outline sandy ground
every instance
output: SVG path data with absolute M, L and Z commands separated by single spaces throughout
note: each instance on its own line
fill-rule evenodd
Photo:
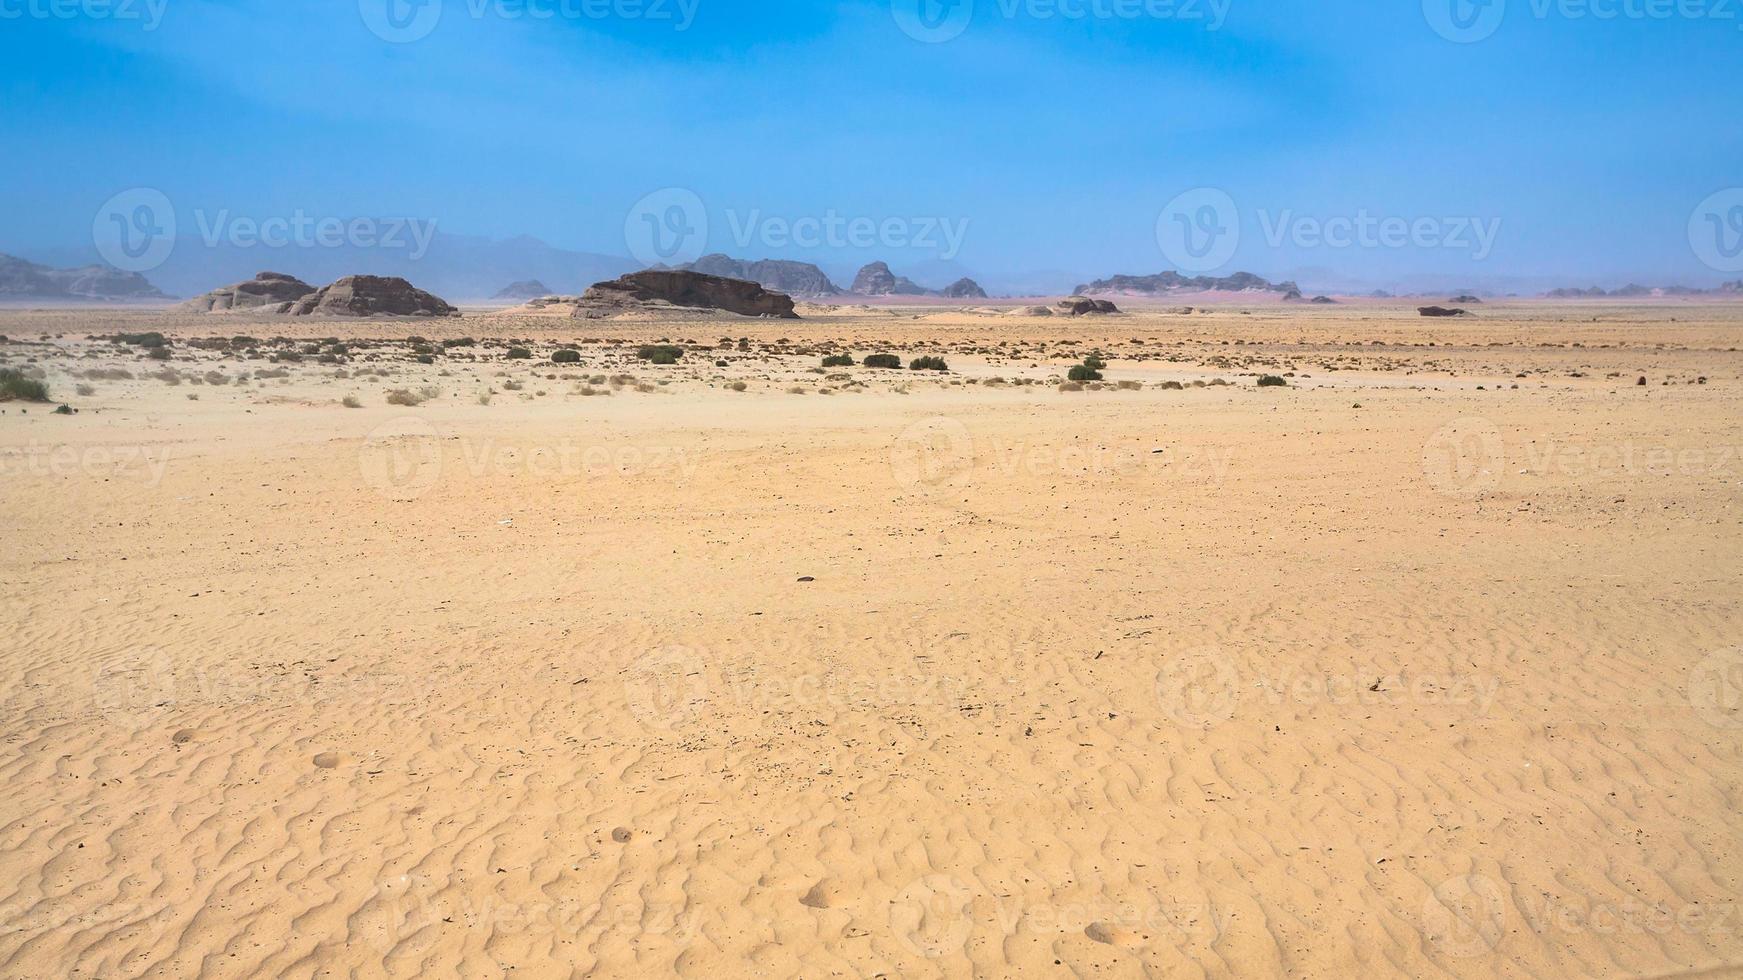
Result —
M 320 322 L 88 311 L 0 312 L 0 366 L 36 372 L 77 414 L 0 404 L 0 511 L 6 518 L 0 682 L 0 976 L 501 976 L 1736 976 L 1743 959 L 1743 309 L 1531 304 L 1435 323 L 1406 310 L 1278 308 L 1048 322 L 929 311 L 848 311 L 800 320 Z M 946 356 L 951 374 L 811 368 L 840 348 Z M 1101 390 L 1060 391 L 1052 379 L 1096 347 L 1109 363 Z M 91 335 L 149 330 L 171 335 L 169 361 Z M 638 364 L 634 343 L 694 341 L 678 366 Z M 408 334 L 479 340 L 417 363 Z M 548 362 L 562 340 L 582 340 L 580 366 Z M 395 388 L 431 396 L 416 408 L 386 404 Z M 534 359 L 506 361 L 506 338 L 523 338 Z M 255 344 L 191 344 L 241 333 Z

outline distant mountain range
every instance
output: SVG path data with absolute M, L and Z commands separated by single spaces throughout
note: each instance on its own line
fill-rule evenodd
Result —
M 790 260 L 744 260 L 714 252 L 677 269 L 755 282 L 770 290 L 800 297 L 819 299 L 848 295 L 869 296 L 930 296 L 967 299 L 986 298 L 986 292 L 970 278 L 961 277 L 944 288 L 935 290 L 922 286 L 906 276 L 895 275 L 886 262 L 874 261 L 860 268 L 848 290 L 841 290 L 818 265 Z
M 1299 287 L 1292 281 L 1273 283 L 1262 277 L 1246 272 L 1238 272 L 1226 277 L 1198 276 L 1189 277 L 1173 271 L 1165 271 L 1151 275 L 1116 275 L 1077 286 L 1073 292 L 1080 295 L 1111 294 L 1150 296 L 1189 292 L 1219 291 L 1236 292 L 1273 292 L 1285 295 L 1300 295 Z
M 1613 290 L 1607 290 L 1595 286 L 1584 288 L 1559 288 L 1548 291 L 1545 295 L 1552 298 L 1624 298 L 1670 296 L 1743 295 L 1743 280 L 1733 281 L 1712 289 L 1681 286 L 1649 287 L 1632 283 Z
M 153 283 L 172 295 L 195 296 L 226 284 L 249 280 L 262 269 L 277 270 L 317 284 L 356 274 L 397 277 L 452 300 L 486 300 L 515 281 L 538 280 L 556 293 L 579 294 L 591 285 L 642 268 L 632 258 L 561 249 L 527 235 L 501 240 L 439 232 L 430 235 L 427 248 L 385 247 L 292 245 L 244 247 L 224 242 L 208 247 L 199 236 L 182 236 L 164 264 L 145 273 Z M 90 260 L 90 250 L 64 250 L 46 258 L 64 265 Z
M 767 289 L 794 296 L 809 297 L 825 297 L 843 293 L 818 266 L 804 262 L 768 259 L 751 261 L 738 259 L 719 253 L 714 253 L 678 267 L 681 271 L 691 271 L 759 283 Z
M 93 265 L 64 269 L 54 268 L 0 253 L 0 300 L 33 300 L 85 302 L 143 302 L 171 299 L 144 277 L 136 273 L 123 272 L 107 266 Z

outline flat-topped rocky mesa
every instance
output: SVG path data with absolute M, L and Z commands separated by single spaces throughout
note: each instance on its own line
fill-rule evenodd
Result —
M 1116 275 L 1078 286 L 1074 293 L 1079 294 L 1169 295 L 1174 293 L 1215 291 L 1226 292 L 1275 292 L 1300 298 L 1299 287 L 1292 281 L 1274 283 L 1252 273 L 1238 272 L 1226 277 L 1200 276 L 1187 277 L 1171 270 L 1151 275 Z
M 1073 316 L 1115 314 L 1120 312 L 1112 302 L 1080 295 L 1074 295 L 1065 298 L 1054 304 L 1053 310 L 1060 315 Z
M 296 300 L 316 291 L 315 287 L 293 276 L 264 270 L 250 280 L 216 289 L 178 305 L 175 310 L 179 312 L 211 312 L 248 311 L 270 313 L 285 313 Z
M 615 280 L 597 283 L 585 292 L 573 315 L 585 318 L 597 318 L 643 310 L 676 307 L 704 310 L 714 310 L 755 317 L 797 318 L 792 297 L 768 290 L 758 283 L 682 270 L 661 270 L 651 269 L 625 275 Z
M 355 275 L 342 278 L 295 301 L 286 312 L 293 315 L 365 317 L 378 315 L 435 317 L 458 316 L 459 311 L 439 297 L 413 286 L 404 278 L 361 275 Z

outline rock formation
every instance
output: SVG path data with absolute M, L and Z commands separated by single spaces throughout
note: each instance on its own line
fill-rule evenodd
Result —
M 1112 302 L 1074 294 L 1054 304 L 1053 310 L 1060 315 L 1075 316 L 1098 314 L 1114 314 L 1119 312 Z
M 294 302 L 315 291 L 314 287 L 292 276 L 264 270 L 250 280 L 216 289 L 178 305 L 175 310 L 179 312 L 197 312 L 253 311 L 267 313 L 286 313 Z
M 108 266 L 94 265 L 68 269 L 57 269 L 0 253 L 0 299 L 24 299 L 114 301 L 138 301 L 161 300 L 169 298 L 138 273 L 123 272 Z
M 588 289 L 574 313 L 577 317 L 595 318 L 644 309 L 670 307 L 716 310 L 754 317 L 798 318 L 789 295 L 767 290 L 758 283 L 684 270 L 648 269 L 596 284 Z
M 1197 276 L 1187 277 L 1173 271 L 1144 276 L 1117 275 L 1078 286 L 1074 292 L 1078 294 L 1120 294 L 1151 295 L 1184 292 L 1210 291 L 1300 293 L 1295 282 L 1273 283 L 1252 273 L 1238 272 L 1226 277 Z
M 553 295 L 553 291 L 543 283 L 536 279 L 515 281 L 493 295 L 493 299 L 526 301 Z
M 926 295 L 929 291 L 905 277 L 896 276 L 884 261 L 874 261 L 861 268 L 857 274 L 850 291 L 854 294 L 869 296 L 900 295 Z
M 342 316 L 359 317 L 382 315 L 435 317 L 459 315 L 459 311 L 438 297 L 414 287 L 403 278 L 359 275 L 342 278 L 295 301 L 287 311 L 292 315 Z
M 790 295 L 811 297 L 840 295 L 841 291 L 820 268 L 813 264 L 795 261 L 769 259 L 753 261 L 740 260 L 720 253 L 713 253 L 677 268 L 683 271 L 692 271 L 714 276 L 755 282 L 770 290 Z
M 987 299 L 987 293 L 972 279 L 965 277 L 960 279 L 939 291 L 939 295 L 949 298 L 960 299 Z

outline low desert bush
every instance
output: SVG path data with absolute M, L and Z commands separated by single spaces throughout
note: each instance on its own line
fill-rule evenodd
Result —
M 728 386 L 732 391 L 741 392 L 747 390 L 747 384 L 743 381 L 735 381 Z
M 351 408 L 362 408 L 364 403 L 355 395 L 348 394 L 341 399 L 341 403 L 344 407 Z
M 909 365 L 909 370 L 949 371 L 948 366 L 942 358 L 934 356 L 922 356 L 912 360 Z
M 851 355 L 843 354 L 833 355 L 825 356 L 822 361 L 822 367 L 826 368 L 833 367 L 852 367 L 856 363 Z
M 1068 381 L 1060 384 L 1058 387 L 1061 392 L 1080 392 L 1084 390 L 1084 385 L 1079 382 Z
M 656 365 L 667 365 L 676 364 L 683 354 L 683 349 L 673 345 L 657 345 L 643 345 L 637 349 L 637 357 Z
M 48 401 L 48 389 L 42 381 L 27 377 L 19 371 L 11 369 L 0 369 L 0 401 L 23 400 L 21 401 L 44 402 Z
M 532 353 L 529 349 L 524 347 L 515 346 L 509 348 L 504 356 L 508 359 L 531 359 Z
M 552 363 L 577 363 L 581 360 L 579 350 L 569 349 L 560 349 L 553 352 L 551 356 Z
M 1071 366 L 1067 376 L 1069 381 L 1076 382 L 1097 381 L 1102 379 L 1102 375 L 1096 370 L 1085 364 Z
M 1287 382 L 1284 378 L 1273 375 L 1263 375 L 1258 378 L 1256 386 L 1263 387 L 1286 386 Z
M 387 404 L 414 407 L 440 395 L 439 389 L 426 385 L 415 392 L 407 389 L 392 389 L 386 395 Z
M 882 353 L 867 355 L 862 362 L 866 368 L 901 369 L 901 361 L 898 355 Z

